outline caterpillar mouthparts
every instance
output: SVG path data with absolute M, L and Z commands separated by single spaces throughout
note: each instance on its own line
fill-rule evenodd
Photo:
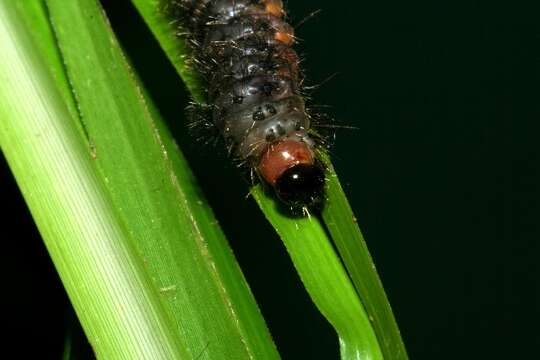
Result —
M 212 121 L 236 157 L 256 172 L 268 185 L 272 186 L 282 201 L 293 206 L 309 206 L 320 202 L 324 194 L 324 168 L 315 156 L 316 144 L 301 89 L 302 80 L 299 68 L 299 57 L 292 48 L 294 41 L 294 30 L 284 19 L 285 14 L 282 0 L 172 0 L 174 5 L 180 5 L 181 12 L 180 24 L 188 31 L 195 58 L 194 62 L 207 83 L 208 104 L 212 107 Z

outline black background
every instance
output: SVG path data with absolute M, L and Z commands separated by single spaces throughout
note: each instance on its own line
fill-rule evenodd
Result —
M 323 109 L 341 124 L 355 126 L 356 130 L 338 130 L 332 151 L 334 162 L 374 258 L 403 335 L 411 359 L 474 359 L 537 358 L 539 341 L 537 292 L 538 226 L 538 146 L 540 35 L 536 8 L 475 1 L 400 1 L 372 2 L 293 0 L 288 3 L 293 25 L 318 8 L 324 11 L 297 29 L 308 85 L 320 85 L 313 95 L 313 104 L 331 106 Z M 284 358 L 337 359 L 338 344 L 332 330 L 311 304 L 283 248 L 250 199 L 243 200 L 247 188 L 225 156 L 214 148 L 201 149 L 184 130 L 184 108 L 188 99 L 182 84 L 135 12 L 126 1 L 103 1 L 122 43 L 185 152 L 230 241 Z M 6 165 L 2 162 L 1 196 L 3 207 L 4 282 L 7 317 L 3 325 L 10 333 L 8 347 L 26 343 L 21 352 L 38 350 L 44 357 L 59 358 L 70 311 L 68 301 L 29 214 Z

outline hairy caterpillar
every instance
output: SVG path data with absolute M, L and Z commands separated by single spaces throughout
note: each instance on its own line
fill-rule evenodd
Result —
M 301 76 L 298 56 L 292 48 L 294 41 L 293 29 L 284 19 L 285 14 L 281 0 L 172 0 L 173 8 L 178 10 L 181 26 L 186 29 L 195 54 L 197 67 L 206 79 L 208 87 L 208 101 L 211 108 L 212 123 L 219 131 L 234 154 L 268 184 L 272 186 L 281 200 L 292 206 L 310 206 L 320 203 L 323 197 L 324 179 L 324 169 L 316 156 L 314 136 L 301 91 Z

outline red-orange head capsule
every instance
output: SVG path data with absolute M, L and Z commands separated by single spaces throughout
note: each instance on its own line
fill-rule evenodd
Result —
M 268 146 L 262 157 L 258 167 L 258 171 L 265 181 L 274 187 L 279 198 L 285 202 L 292 205 L 310 205 L 319 202 L 323 196 L 324 180 L 324 170 L 316 159 L 309 145 L 302 141 L 286 139 Z

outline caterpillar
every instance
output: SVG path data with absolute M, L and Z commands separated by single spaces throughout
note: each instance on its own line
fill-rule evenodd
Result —
M 195 55 L 195 64 L 207 82 L 207 95 L 212 125 L 216 127 L 235 156 L 275 190 L 278 198 L 292 207 L 305 207 L 320 204 L 324 197 L 325 170 L 316 153 L 317 137 L 311 127 L 311 123 L 301 91 L 302 77 L 299 67 L 299 57 L 292 47 L 295 43 L 294 30 L 285 20 L 285 11 L 281 0 L 173 0 L 180 26 L 186 30 Z

